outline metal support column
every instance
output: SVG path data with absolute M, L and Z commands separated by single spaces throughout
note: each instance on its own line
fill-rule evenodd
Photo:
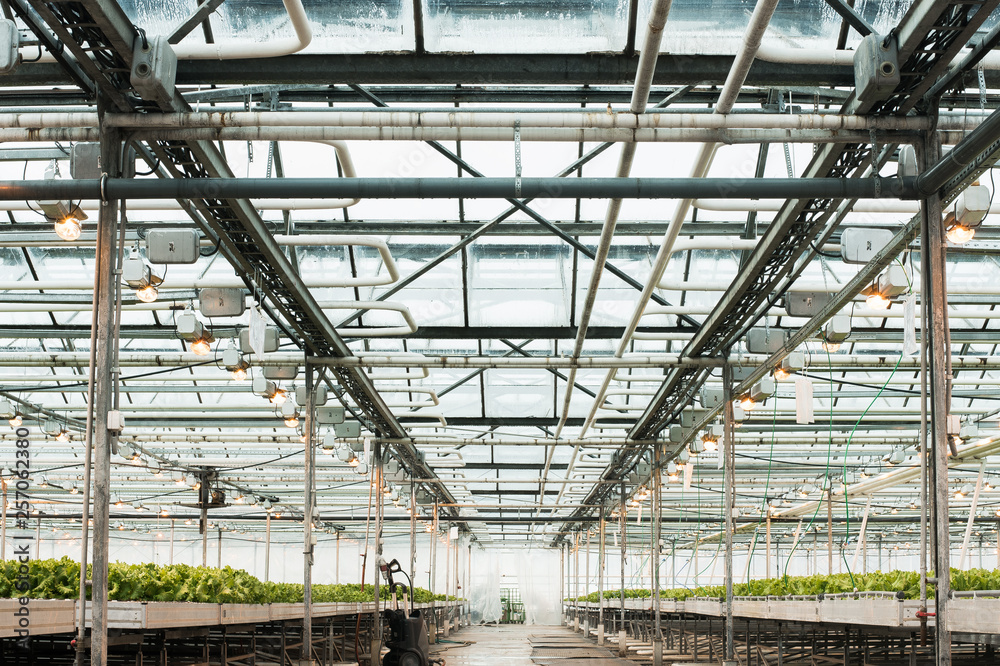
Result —
M 921 250 L 923 331 L 927 334 L 930 383 L 930 426 L 928 454 L 930 469 L 932 532 L 935 536 L 931 560 L 936 577 L 935 610 L 936 629 L 934 633 L 936 666 L 951 665 L 951 636 L 947 629 L 950 588 L 950 553 L 948 463 L 949 447 L 947 429 L 947 418 L 950 406 L 950 370 L 948 363 L 950 352 L 947 311 L 946 268 L 946 250 L 940 197 L 936 192 L 921 201 Z M 940 142 L 936 133 L 928 133 L 918 150 L 918 162 L 923 170 L 940 160 Z
M 374 537 L 375 541 L 375 567 L 373 567 L 373 600 L 376 611 L 373 618 L 372 644 L 370 662 L 371 666 L 379 666 L 383 640 L 382 633 L 382 621 L 378 612 L 380 596 L 379 592 L 381 583 L 379 563 L 383 553 L 383 534 L 384 522 L 383 518 L 384 504 L 383 486 L 384 482 L 384 469 L 383 452 L 381 442 L 375 441 L 374 446 L 371 470 L 371 481 L 375 486 L 372 494 L 375 511 Z M 447 598 L 447 586 L 445 592 Z
M 734 501 L 735 497 L 734 486 L 735 463 L 734 446 L 734 423 L 732 385 L 732 368 L 727 363 L 723 368 L 724 434 L 723 438 L 725 547 L 725 587 L 726 591 L 725 612 L 724 665 L 729 666 L 736 663 L 733 618 L 733 559 Z
M 627 528 L 627 516 L 626 487 L 624 481 L 621 484 L 621 492 L 620 519 L 619 523 L 620 531 L 620 552 L 621 564 L 620 595 L 620 621 L 618 631 L 618 640 L 619 638 L 618 650 L 619 656 L 624 658 L 627 653 L 627 647 L 625 623 L 625 589 L 626 581 L 625 572 Z
M 658 444 L 653 447 L 653 469 L 652 480 L 653 484 L 652 521 L 652 540 L 650 556 L 652 560 L 652 586 L 654 627 L 652 639 L 653 643 L 653 666 L 661 666 L 663 658 L 663 639 L 661 629 L 660 596 L 660 553 L 661 531 L 662 497 L 662 472 L 660 468 L 661 454 L 661 446 Z
M 429 588 L 433 594 L 438 594 L 436 580 L 437 547 L 438 531 L 438 505 L 436 501 L 433 505 L 432 528 L 430 535 L 430 551 Z M 431 605 L 431 611 L 428 625 L 429 637 L 429 643 L 434 644 L 437 640 L 437 612 L 436 603 L 432 598 Z M 412 507 L 416 512 L 416 505 Z
M 314 462 L 315 443 L 314 438 L 314 406 L 315 367 L 306 360 L 305 377 L 307 397 L 306 413 L 302 416 L 306 439 L 304 455 L 304 485 L 303 534 L 303 640 L 300 659 L 307 663 L 312 663 L 312 570 L 313 560 L 312 529 L 314 510 L 315 467 Z
M 266 512 L 265 519 L 265 582 L 269 582 L 269 571 L 271 542 L 271 512 Z M 339 532 L 338 534 L 338 542 L 339 540 Z
M 827 546 L 828 574 L 833 574 L 833 498 L 833 489 L 831 484 L 827 491 Z
M 96 334 L 97 351 L 94 372 L 90 379 L 94 386 L 94 398 L 90 408 L 92 414 L 94 455 L 93 470 L 93 504 L 94 514 L 93 537 L 91 661 L 91 666 L 106 666 L 108 656 L 108 618 L 107 614 L 108 592 L 110 483 L 112 434 L 108 429 L 108 412 L 111 407 L 115 381 L 114 374 L 115 343 L 114 326 L 116 274 L 114 260 L 115 233 L 118 222 L 118 200 L 101 201 L 98 221 L 97 260 L 95 268 L 97 292 L 93 297 L 97 303 Z M 101 164 L 109 177 L 120 177 L 122 144 L 120 134 L 112 130 L 101 132 Z
M 583 594 L 588 595 L 590 568 L 590 539 L 591 533 L 588 527 L 585 545 L 585 560 L 583 586 Z M 590 633 L 590 613 L 588 608 L 584 613 L 583 632 L 585 637 L 589 637 Z
M 599 541 L 598 564 L 598 600 L 599 604 L 598 613 L 597 642 L 598 646 L 603 646 L 605 629 L 604 622 L 604 588 L 605 566 L 606 522 L 602 506 L 599 523 Z
M 576 602 L 574 615 L 573 628 L 575 632 L 580 630 L 580 606 L 578 600 L 580 596 L 580 572 L 579 563 L 580 537 L 580 531 L 574 532 L 573 559 L 573 588 L 572 597 Z

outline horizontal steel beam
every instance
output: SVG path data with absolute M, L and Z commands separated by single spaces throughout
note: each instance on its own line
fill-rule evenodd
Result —
M 468 84 L 473 86 L 573 84 L 610 85 L 634 84 L 639 57 L 612 53 L 535 54 L 361 53 L 357 54 L 297 54 L 285 57 L 231 60 L 181 60 L 177 68 L 177 85 L 193 86 L 214 84 L 243 85 L 250 81 L 256 84 L 316 84 L 328 86 L 335 81 L 348 81 L 360 84 L 414 85 L 419 84 Z M 758 61 L 750 68 L 746 86 L 823 86 L 854 87 L 853 68 L 848 66 L 802 66 Z M 652 85 L 722 85 L 734 61 L 732 56 L 659 54 L 652 81 Z M 4 77 L 9 86 L 65 85 L 73 83 L 64 70 L 55 63 L 24 63 L 14 72 Z
M 877 192 L 886 198 L 913 198 L 915 194 L 913 178 L 882 178 L 881 183 L 869 178 L 768 178 L 522 178 L 482 178 L 215 178 L 46 180 L 0 181 L 0 200 L 78 199 L 238 199 L 261 198 L 459 198 L 656 199 L 665 198 L 860 199 L 877 198 Z

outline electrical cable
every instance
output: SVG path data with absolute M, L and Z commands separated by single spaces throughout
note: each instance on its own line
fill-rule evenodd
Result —
M 829 429 L 826 468 L 824 474 L 827 488 L 830 489 L 830 478 L 829 469 L 832 451 L 834 400 L 832 359 L 830 351 L 827 348 L 826 353 L 830 375 L 829 412 L 830 416 L 829 421 Z M 790 550 L 783 571 L 783 580 L 785 585 L 787 585 L 788 576 L 787 571 L 792 557 L 795 551 L 798 547 L 798 539 L 795 544 Z M 807 533 L 814 523 L 822 503 L 822 499 L 817 502 L 813 515 L 802 534 Z
M 777 399 L 776 395 L 772 397 L 774 405 L 771 428 L 771 436 L 770 449 L 768 459 L 768 464 L 761 515 L 758 520 L 747 561 L 746 572 L 744 579 L 745 584 L 749 581 L 750 569 L 752 563 L 752 559 L 759 536 L 760 526 L 764 519 L 765 511 L 769 513 L 768 499 L 769 485 L 771 474 L 771 461 L 773 457 L 776 429 Z M 765 578 L 768 576 L 769 572 L 765 572 Z
M 845 486 L 844 499 L 845 507 L 846 529 L 844 540 L 845 545 L 849 542 L 850 536 L 850 511 L 847 503 L 848 499 L 848 495 L 846 491 L 846 461 L 854 434 L 865 416 L 881 395 L 881 389 L 872 400 L 860 416 L 852 429 L 848 438 L 844 453 L 844 458 L 845 462 L 842 480 Z M 855 579 L 846 558 L 846 554 L 842 548 L 841 555 L 851 580 L 852 588 L 856 589 Z M 894 375 L 904 355 L 905 354 L 901 354 L 890 374 L 887 378 L 883 387 L 889 383 Z M 863 538 L 861 534 L 858 539 Z

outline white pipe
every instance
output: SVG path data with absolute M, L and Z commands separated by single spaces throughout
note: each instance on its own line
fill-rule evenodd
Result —
M 671 0 L 657 0 L 653 5 L 649 17 L 629 109 L 638 124 L 647 107 L 651 84 L 659 54 L 663 31 L 671 5 Z M 609 202 L 593 262 L 590 279 L 579 319 L 577 335 L 574 342 L 572 357 L 577 358 L 581 356 L 593 310 L 622 205 L 622 199 L 613 198 Z M 558 439 L 568 418 L 572 396 L 576 389 L 576 369 L 572 368 L 568 374 L 560 418 L 553 436 Z M 622 148 L 616 172 L 618 178 L 629 177 L 636 152 L 636 143 L 626 143 Z M 542 477 L 547 477 L 554 449 L 547 456 Z M 544 484 L 539 492 L 544 497 Z
M 731 286 L 731 281 L 721 280 L 716 281 L 704 280 L 682 280 L 674 281 L 669 279 L 658 283 L 657 288 L 669 291 L 698 291 L 723 292 L 728 290 Z M 961 284 L 957 285 L 949 282 L 947 291 L 951 295 L 1000 295 L 1000 282 L 995 283 L 987 282 L 975 284 Z M 845 285 L 822 282 L 795 282 L 786 290 L 791 293 L 816 292 L 838 293 Z M 914 279 L 911 288 L 913 293 L 920 294 L 922 289 L 918 280 Z M 885 316 L 877 312 L 869 316 L 876 317 Z M 972 315 L 968 318 L 980 318 Z
M 786 200 L 716 199 L 696 199 L 693 205 L 697 209 L 724 212 L 778 212 Z M 910 201 L 900 200 L 880 199 L 878 200 L 860 200 L 851 208 L 852 212 L 865 213 L 897 213 L 914 214 L 919 212 L 919 203 Z M 991 205 L 989 213 L 1000 213 L 1000 200 Z
M 959 571 L 964 569 L 968 546 L 977 510 L 980 492 L 982 487 L 983 477 L 987 460 L 983 459 L 980 466 L 972 500 L 969 511 L 969 516 L 963 538 L 958 566 Z
M 310 44 L 312 39 L 311 28 L 301 0 L 282 0 L 296 36 L 276 39 L 266 42 L 249 42 L 241 38 L 219 44 L 183 44 L 171 45 L 178 60 L 222 60 L 260 58 L 271 58 L 289 55 L 299 52 Z M 56 62 L 55 56 L 44 50 L 39 57 L 37 46 L 20 48 L 21 58 L 37 62 Z
M 353 246 L 370 247 L 378 251 L 386 270 L 386 275 L 367 277 L 340 277 L 328 274 L 304 278 L 307 287 L 322 288 L 381 286 L 392 284 L 399 279 L 399 272 L 387 243 L 384 239 L 371 236 L 331 234 L 297 234 L 293 235 L 275 235 L 274 239 L 279 246 L 308 246 L 312 247 Z M 234 275 L 229 277 L 215 276 L 200 278 L 175 279 L 169 277 L 162 286 L 162 290 L 171 289 L 188 290 L 210 288 L 245 288 L 245 283 Z M 31 282 L 16 280 L 0 281 L 0 291 L 51 290 L 79 291 L 93 288 L 77 279 Z M 332 310 L 335 305 L 328 305 Z M 59 244 L 59 240 L 52 243 Z
M 758 58 L 768 62 L 801 65 L 818 65 L 853 66 L 855 50 L 819 49 L 801 48 L 781 46 L 772 43 L 761 45 L 757 54 Z M 1000 53 L 990 52 L 980 62 L 980 66 L 988 70 L 1000 69 Z M 967 54 L 961 53 L 954 59 L 959 62 Z
M 198 128 L 143 130 L 134 134 L 141 139 L 148 135 L 164 140 L 259 141 L 322 141 L 329 140 L 352 141 L 513 141 L 514 129 L 502 128 L 395 127 L 279 127 Z M 638 129 L 616 128 L 539 128 L 527 127 L 520 130 L 520 139 L 525 142 L 675 142 L 695 143 L 712 142 L 727 145 L 773 143 L 854 143 L 871 140 L 868 130 L 796 129 L 740 129 L 658 128 Z M 64 141 L 99 141 L 101 132 L 95 127 L 55 127 L 38 129 L 17 127 L 0 129 L 0 141 L 26 143 Z M 943 145 L 955 145 L 969 133 L 964 130 L 943 130 L 939 132 Z M 884 137 L 908 141 L 912 136 L 894 137 L 886 132 Z
M 512 129 L 518 124 L 522 133 L 527 129 L 748 129 L 868 131 L 873 130 L 923 131 L 930 127 L 930 120 L 922 116 L 872 116 L 808 113 L 729 113 L 729 109 L 716 113 L 644 113 L 645 105 L 633 104 L 628 112 L 541 112 L 535 113 L 462 111 L 458 112 L 424 111 L 243 111 L 148 114 L 110 113 L 105 116 L 104 126 L 140 131 L 159 130 L 283 127 L 294 128 L 385 128 Z M 22 113 L 0 114 L 0 127 L 90 127 L 95 114 L 84 112 Z M 965 130 L 976 127 L 986 117 L 976 113 L 972 117 L 949 116 L 941 120 L 943 130 Z
M 441 356 L 396 355 L 385 352 L 378 352 L 337 359 L 319 359 L 315 362 L 335 367 L 355 367 L 376 369 L 395 368 L 421 369 L 425 371 L 430 368 L 505 368 L 538 369 L 574 367 L 601 369 L 660 369 L 681 363 L 679 354 L 640 354 L 621 357 L 605 356 L 585 356 L 575 360 L 567 357 Z M 0 352 L 0 367 L 82 367 L 87 365 L 89 357 L 86 352 Z M 192 365 L 212 359 L 187 352 L 130 352 L 120 354 L 121 367 L 171 367 Z M 871 368 L 875 370 L 891 370 L 896 364 L 896 356 L 881 354 L 860 355 L 835 353 L 830 356 L 833 370 L 856 368 Z M 303 364 L 303 354 L 292 352 L 273 352 L 260 359 L 250 354 L 251 364 L 258 367 L 286 367 Z M 960 369 L 987 369 L 1000 368 L 1000 356 L 955 356 L 951 357 L 953 367 Z M 766 355 L 746 354 L 732 361 L 743 367 L 754 367 L 766 361 Z M 372 373 L 371 378 L 376 381 L 416 379 L 429 375 L 421 374 L 386 376 Z M 898 367 L 908 369 L 919 367 L 919 359 L 904 356 Z M 828 367 L 825 354 L 814 358 L 814 369 L 824 372 Z M 703 363 L 707 366 L 717 365 L 719 360 L 706 359 L 687 359 L 685 363 Z M 70 375 L 61 381 L 80 381 L 86 377 Z M 641 378 L 629 376 L 622 381 L 639 382 Z M 398 390 L 403 393 L 413 389 L 400 386 Z M 203 379 L 226 379 L 222 375 Z M 185 377 L 185 380 L 197 380 L 199 377 Z M 21 379 L 36 381 L 29 375 Z M 662 375 L 657 381 L 662 383 Z
M 866 504 L 860 529 L 857 538 L 857 543 L 850 567 L 850 571 L 854 571 L 864 542 L 867 524 L 872 500 L 871 496 L 869 496 Z

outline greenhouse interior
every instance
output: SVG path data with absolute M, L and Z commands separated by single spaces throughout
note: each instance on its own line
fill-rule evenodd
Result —
M 72 666 L 361 665 L 724 666 L 1000 664 L 1000 275 L 1000 202 L 994 203 L 1000 144 L 1000 0 L 0 0 L 0 418 L 2 549 L 0 556 L 0 665 Z

